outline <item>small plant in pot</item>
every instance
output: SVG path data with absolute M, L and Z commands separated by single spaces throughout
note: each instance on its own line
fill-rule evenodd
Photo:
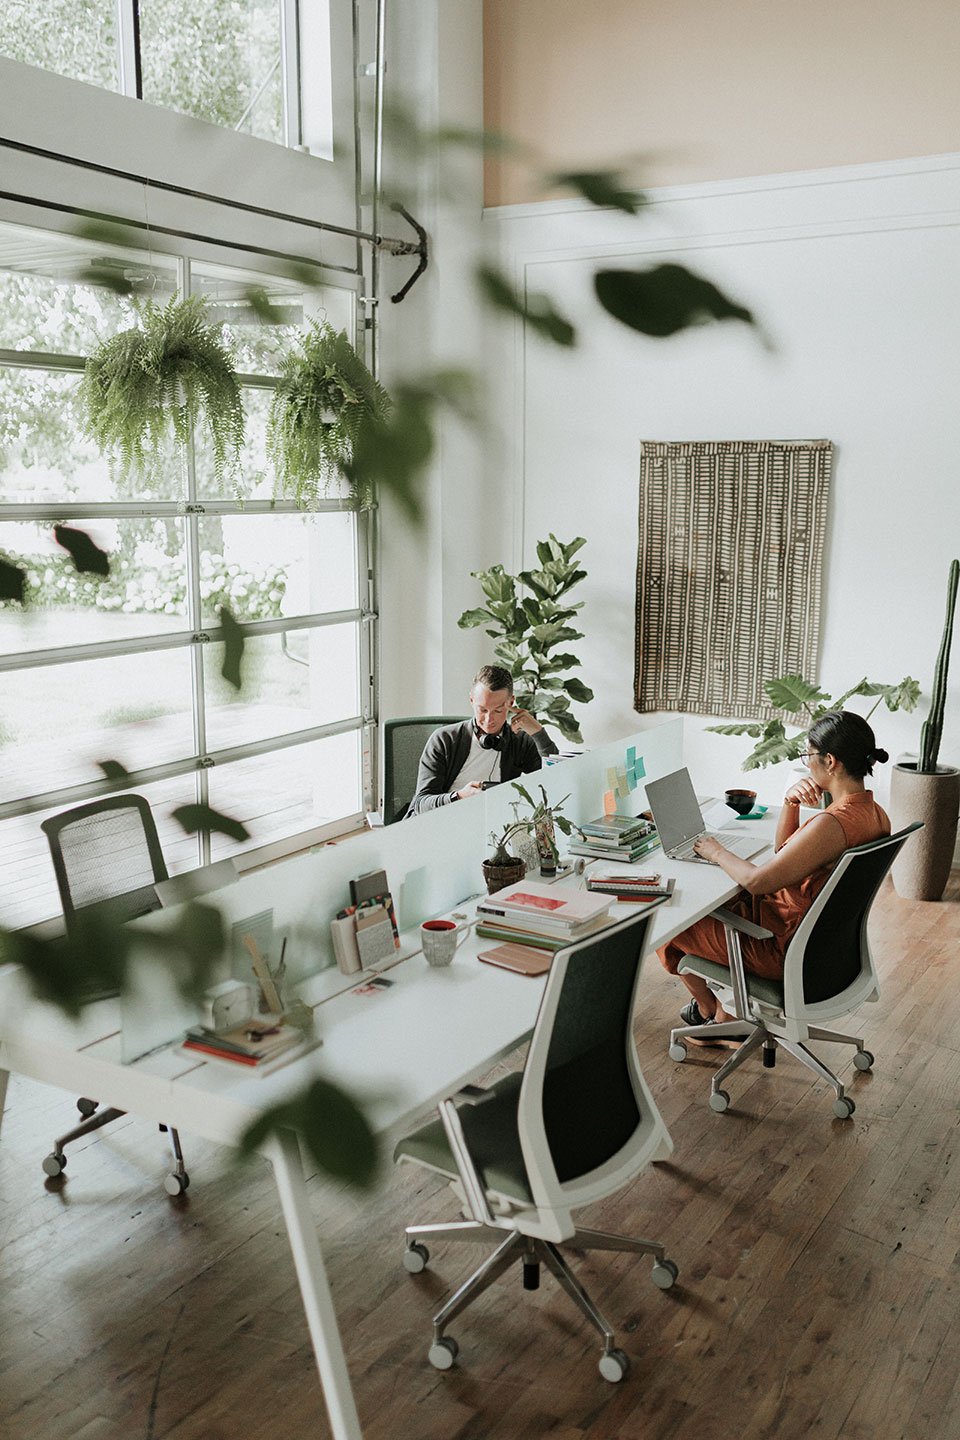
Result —
M 512 787 L 530 808 L 530 815 L 522 818 L 535 840 L 541 875 L 549 876 L 556 874 L 559 862 L 559 854 L 556 841 L 556 829 L 569 836 L 574 828 L 572 822 L 560 813 L 569 795 L 554 803 L 550 803 L 543 785 L 538 786 L 541 799 L 535 802 L 529 792 L 520 783 L 512 782 Z M 516 816 L 519 803 L 514 802 L 513 808 Z
M 925 827 L 914 836 L 895 861 L 892 872 L 895 888 L 904 899 L 941 900 L 948 879 L 955 849 L 960 803 L 960 769 L 939 764 L 954 616 L 960 575 L 960 561 L 954 559 L 949 566 L 945 622 L 934 673 L 929 716 L 921 728 L 919 757 L 916 762 L 900 762 L 894 766 L 891 778 L 891 819 L 895 831 L 919 819 Z
M 365 424 L 384 421 L 391 407 L 390 398 L 348 340 L 345 332 L 335 330 L 327 321 L 314 321 L 289 355 L 278 378 L 267 429 L 267 454 L 273 464 L 279 493 L 306 509 L 327 493 L 330 483 L 344 475 Z M 374 497 L 353 487 L 351 499 L 358 508 L 370 506 Z
M 481 863 L 488 894 L 492 894 L 523 879 L 526 873 L 526 863 L 511 853 L 509 846 L 512 838 L 529 832 L 528 822 L 514 820 L 506 825 L 501 833 L 491 832 L 490 839 L 493 846 L 493 853 Z

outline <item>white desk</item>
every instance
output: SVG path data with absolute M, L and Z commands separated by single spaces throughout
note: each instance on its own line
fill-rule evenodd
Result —
M 224 1066 L 201 1062 L 174 1046 L 126 1066 L 120 1061 L 119 1002 L 107 1001 L 88 1007 L 76 1025 L 30 997 L 18 971 L 0 972 L 0 1105 L 9 1071 L 77 1093 L 96 1095 L 102 1103 L 231 1146 L 265 1108 L 303 1086 L 314 1074 L 327 1074 L 365 1103 L 373 1127 L 384 1139 L 400 1131 L 425 1110 L 516 1048 L 533 1028 L 544 983 L 476 962 L 476 952 L 487 944 L 471 935 L 462 945 L 451 968 L 432 971 L 418 954 L 389 970 L 392 988 L 368 997 L 343 991 L 319 1006 L 323 1047 L 266 1077 L 238 1075 Z M 359 1440 L 361 1432 L 314 1218 L 309 1205 L 296 1136 L 290 1131 L 263 1147 L 274 1172 L 316 1360 L 335 1440 Z M 673 900 L 655 912 L 651 943 L 658 945 L 733 896 L 737 889 L 716 867 L 671 862 L 656 851 L 637 868 L 676 876 Z

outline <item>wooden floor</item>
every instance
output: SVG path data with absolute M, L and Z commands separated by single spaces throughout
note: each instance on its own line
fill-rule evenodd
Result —
M 944 904 L 912 904 L 884 889 L 870 929 L 885 985 L 880 1005 L 863 1006 L 860 1025 L 877 1057 L 875 1073 L 851 1079 L 858 1111 L 847 1123 L 832 1119 L 831 1092 L 786 1057 L 770 1072 L 751 1064 L 730 1084 L 734 1108 L 718 1117 L 705 1104 L 712 1052 L 676 1067 L 665 1055 L 665 1033 L 678 1007 L 677 986 L 652 963 L 643 976 L 638 1031 L 641 1062 L 676 1142 L 672 1163 L 650 1168 L 629 1190 L 591 1212 L 588 1224 L 662 1238 L 682 1270 L 675 1290 L 661 1294 L 648 1280 L 648 1263 L 612 1255 L 575 1260 L 579 1273 L 618 1331 L 632 1370 L 618 1387 L 598 1377 L 595 1339 L 547 1275 L 535 1294 L 508 1275 L 451 1328 L 461 1344 L 457 1368 L 440 1375 L 426 1362 L 430 1313 L 480 1257 L 476 1249 L 437 1247 L 430 1270 L 413 1278 L 400 1267 L 402 1220 L 451 1216 L 447 1190 L 413 1171 L 387 1172 L 376 1197 L 359 1200 L 318 1180 L 311 1183 L 315 1213 L 324 1217 L 327 1255 L 366 1440 L 726 1440 L 801 1440 L 947 1440 L 960 1435 L 960 903 L 956 876 Z M 71 1156 L 68 1179 L 45 1184 L 38 1164 L 72 1108 L 68 1096 L 14 1079 L 0 1152 L 0 1432 L 5 1440 L 318 1440 L 329 1435 L 271 1177 L 260 1162 L 238 1173 L 216 1149 L 185 1137 L 193 1185 L 181 1202 L 162 1194 L 163 1139 L 140 1121 L 123 1121 Z M 851 1072 L 849 1052 L 823 1046 L 824 1057 Z

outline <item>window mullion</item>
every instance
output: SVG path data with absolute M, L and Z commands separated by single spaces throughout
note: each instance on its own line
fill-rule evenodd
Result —
M 117 31 L 119 59 L 120 90 L 123 95 L 142 100 L 142 75 L 140 43 L 139 0 L 116 0 L 117 10 Z
M 291 149 L 302 146 L 302 126 L 299 0 L 279 0 L 280 18 L 283 144 Z

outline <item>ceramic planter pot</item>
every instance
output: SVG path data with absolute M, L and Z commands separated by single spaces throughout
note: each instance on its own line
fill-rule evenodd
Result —
M 518 859 L 513 859 L 510 864 L 500 865 L 488 860 L 482 861 L 482 867 L 488 894 L 493 894 L 509 885 L 515 884 L 524 879 L 526 871 L 525 861 Z
M 898 831 L 914 821 L 922 821 L 924 827 L 907 841 L 892 868 L 892 878 L 898 894 L 905 898 L 920 900 L 940 900 L 948 880 L 954 854 L 960 808 L 960 769 L 939 766 L 935 774 L 919 774 L 914 763 L 901 763 L 894 766 L 891 777 L 890 809 L 893 830 Z

